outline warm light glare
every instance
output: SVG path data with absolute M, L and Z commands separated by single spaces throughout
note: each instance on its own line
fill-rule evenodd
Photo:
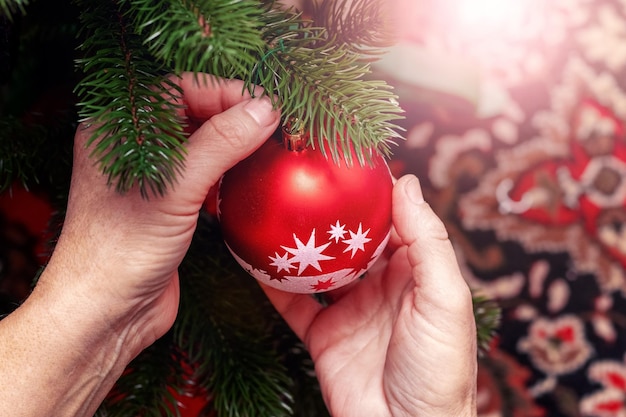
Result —
M 492 28 L 497 27 L 503 28 L 517 25 L 525 13 L 528 1 L 526 0 L 458 0 L 457 9 L 459 24 L 467 28 L 484 29 L 488 27 Z
M 292 184 L 291 184 L 294 195 L 300 194 L 303 195 L 307 195 L 318 192 L 320 187 L 319 180 L 310 172 L 306 169 L 302 168 L 300 169 L 296 169 L 292 175 L 291 180 Z

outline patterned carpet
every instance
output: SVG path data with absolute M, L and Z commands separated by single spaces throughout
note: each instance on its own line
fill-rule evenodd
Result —
M 397 87 L 407 118 L 404 122 L 406 141 L 396 149 L 392 168 L 396 175 L 410 172 L 418 175 L 427 189 L 427 199 L 446 223 L 469 284 L 500 303 L 504 319 L 490 356 L 482 360 L 479 396 L 481 416 L 626 416 L 626 141 L 624 121 L 626 116 L 626 1 L 558 0 L 540 2 L 522 0 L 497 11 L 473 11 L 473 15 L 452 14 L 434 2 L 420 25 L 379 67 Z

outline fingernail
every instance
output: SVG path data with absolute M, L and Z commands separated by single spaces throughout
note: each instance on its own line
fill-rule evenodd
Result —
M 269 98 L 265 96 L 262 97 L 250 99 L 244 106 L 245 111 L 261 126 L 265 126 L 270 124 L 274 122 L 275 118 L 274 110 L 271 102 Z
M 416 176 L 411 175 L 411 178 L 406 182 L 405 187 L 405 192 L 409 200 L 416 205 L 424 203 L 424 199 L 419 180 Z

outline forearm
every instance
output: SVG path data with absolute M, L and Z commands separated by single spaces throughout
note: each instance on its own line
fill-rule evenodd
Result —
M 95 315 L 89 301 L 76 292 L 68 290 L 62 293 L 54 289 L 55 285 L 49 286 L 42 284 L 20 308 L 0 322 L 0 377 L 3 387 L 0 391 L 0 415 L 20 416 L 92 416 L 123 370 L 130 357 L 124 346 L 126 336 L 124 330 L 111 326 L 109 321 L 100 315 Z

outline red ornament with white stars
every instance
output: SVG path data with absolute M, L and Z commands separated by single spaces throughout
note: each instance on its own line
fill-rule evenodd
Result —
M 237 262 L 254 278 L 274 288 L 293 293 L 317 293 L 339 288 L 362 276 L 383 252 L 390 236 L 392 179 L 389 169 L 383 157 L 372 152 L 372 163 L 359 164 L 352 153 L 354 163 L 348 166 L 341 155 L 336 162 L 325 156 L 320 150 L 305 146 L 305 139 L 284 133 L 285 141 L 273 136 L 253 154 L 228 171 L 221 179 L 217 199 L 217 209 L 224 240 Z

